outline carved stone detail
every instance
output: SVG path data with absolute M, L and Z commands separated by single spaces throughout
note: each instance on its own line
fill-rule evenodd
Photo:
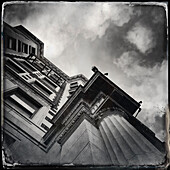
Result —
M 99 111 L 98 114 L 95 115 L 94 118 L 97 122 L 98 125 L 99 123 L 102 119 L 110 114 L 118 114 L 124 117 L 128 117 L 128 116 L 122 109 L 115 107 L 110 107 L 112 108 L 108 107 L 110 108 L 105 108 Z M 112 111 L 110 112 L 109 112 L 106 114 L 107 111 Z M 117 112 L 112 112 L 115 111 Z
M 86 115 L 88 116 L 90 115 L 89 110 L 89 108 L 85 106 L 83 102 L 81 102 L 80 104 L 79 102 L 79 108 L 80 106 L 81 108 L 82 104 L 83 103 L 84 106 L 79 111 L 71 121 L 67 124 L 64 129 L 58 137 L 58 143 L 62 143 L 61 142 L 66 136 L 76 123 L 78 120 L 82 115 Z M 64 121 L 65 123 L 66 124 L 66 121 Z M 66 119 L 67 121 L 69 120 L 67 119 Z M 78 109 L 77 106 L 76 108 Z

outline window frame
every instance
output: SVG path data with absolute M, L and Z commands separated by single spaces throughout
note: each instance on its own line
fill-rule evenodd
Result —
M 41 127 L 46 131 L 48 131 L 50 128 L 46 125 L 43 123 L 42 122 Z
M 31 48 L 31 52 L 32 54 L 36 54 L 36 48 L 32 47 Z
M 26 54 L 28 54 L 28 44 L 22 42 L 22 52 Z
M 50 97 L 53 93 L 48 87 L 38 80 L 35 80 L 33 84 L 32 82 L 32 86 L 34 87 L 44 95 L 48 97 Z
M 7 58 L 6 63 L 5 65 L 10 69 L 18 74 L 22 74 L 27 72 L 15 61 L 10 59 L 8 59 Z M 13 65 L 10 65 L 11 64 Z M 16 67 L 16 68 L 15 69 L 15 67 Z
M 25 91 L 18 87 L 14 89 L 4 93 L 4 104 L 6 104 L 10 106 L 10 107 L 18 112 L 25 117 L 32 119 L 34 116 L 39 110 L 42 106 L 42 104 L 41 104 L 35 99 L 31 96 L 25 92 Z M 15 95 L 16 96 L 35 111 L 33 112 L 30 111 L 21 104 L 19 103 L 15 100 L 10 97 L 13 95 Z M 17 107 L 16 109 L 16 105 L 18 105 Z M 11 105 L 12 103 L 13 105 L 13 106 Z
M 8 49 L 16 51 L 17 46 L 17 42 L 16 39 L 10 36 L 7 36 L 7 47 Z

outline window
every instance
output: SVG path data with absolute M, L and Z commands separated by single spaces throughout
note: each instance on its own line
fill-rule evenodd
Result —
M 57 88 L 57 84 L 56 86 L 52 81 L 45 77 L 46 78 L 42 79 L 44 83 L 45 83 L 53 89 L 56 89 Z
M 48 112 L 48 113 L 53 116 L 56 115 L 51 111 Z
M 33 53 L 32 52 L 32 48 L 30 44 L 29 46 L 29 54 Z
M 14 50 L 16 50 L 16 39 L 15 39 L 11 37 L 7 37 L 7 48 Z
M 46 95 L 49 96 L 53 93 L 46 87 L 38 81 L 35 81 L 33 84 L 34 88 L 35 87 Z
M 40 70 L 42 70 L 44 67 L 45 66 L 44 63 L 37 59 L 34 61 L 34 63 L 35 67 Z
M 37 71 L 34 67 L 27 62 L 26 61 L 22 61 L 20 62 L 23 67 L 27 70 L 31 72 Z
M 50 79 L 60 86 L 64 83 L 64 80 L 58 75 L 52 71 L 49 76 Z
M 35 54 L 35 49 L 36 48 L 32 47 L 32 53 Z
M 22 41 L 18 40 L 18 52 L 21 52 L 21 42 Z
M 43 127 L 47 132 L 49 130 L 49 126 L 48 128 L 43 122 L 41 125 L 41 127 Z
M 33 114 L 35 112 L 35 108 L 34 110 L 30 105 L 26 104 L 28 103 L 26 102 L 21 99 L 15 94 L 14 94 L 10 96 L 13 100 L 25 107 L 25 109 L 29 111 Z
M 18 73 L 25 73 L 25 71 L 14 62 L 11 60 L 7 60 L 7 63 L 6 63 L 8 67 Z
M 50 77 L 55 80 L 58 80 L 59 78 L 59 76 L 58 75 L 54 73 L 55 74 L 51 74 Z
M 22 52 L 28 54 L 28 45 L 24 43 L 22 43 Z
M 51 123 L 51 119 L 50 118 L 46 116 L 45 119 L 46 120 Z
M 10 93 L 9 91 L 8 94 L 5 94 L 5 103 L 6 103 L 21 114 L 30 118 L 32 118 L 33 115 L 39 110 L 42 105 L 37 102 L 37 101 L 27 94 L 22 90 L 18 88 L 14 91 Z

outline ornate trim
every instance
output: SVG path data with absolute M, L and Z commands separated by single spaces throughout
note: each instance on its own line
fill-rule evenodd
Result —
M 91 103 L 90 105 L 91 107 L 94 106 L 97 101 L 101 99 L 101 97 L 107 98 L 106 97 L 106 95 L 101 91 L 100 91 Z
M 86 105 L 86 103 L 81 101 L 80 103 L 79 101 L 79 106 L 70 113 L 72 113 L 77 109 L 82 106 L 82 107 L 76 114 L 68 124 L 67 122 L 69 119 L 69 115 L 68 117 L 64 122 L 66 126 L 65 127 L 58 137 L 57 142 L 61 144 L 63 144 L 68 138 L 71 134 L 71 132 L 75 130 L 75 128 L 73 128 L 78 126 L 76 125 L 79 125 L 78 121 L 83 115 L 89 117 L 93 122 L 93 118 L 92 115 L 89 114 L 91 113 L 89 109 Z
M 128 114 L 123 111 L 122 109 L 115 107 L 108 107 L 110 108 L 105 108 L 98 112 L 98 114 L 96 114 L 94 118 L 95 120 L 96 122 L 97 120 L 97 125 L 99 125 L 102 120 L 107 116 L 112 114 L 116 115 L 120 115 L 120 116 L 128 118 Z M 107 111 L 111 111 L 112 112 L 107 112 Z
M 90 112 L 90 108 L 88 104 L 89 103 L 84 102 L 86 101 L 80 100 L 75 106 L 73 109 L 66 117 L 63 121 L 62 124 L 65 124 L 71 116 L 72 115 L 76 115 L 73 113 L 76 113 L 80 106 L 81 108 L 81 106 L 84 107 L 85 106 L 87 110 L 89 111 L 87 112 Z M 89 109 L 87 109 L 87 108 L 88 108 Z
M 82 79 L 85 83 L 89 80 L 82 74 L 80 74 L 76 75 L 71 77 L 70 76 L 68 80 L 71 81 L 69 80 L 78 79 Z

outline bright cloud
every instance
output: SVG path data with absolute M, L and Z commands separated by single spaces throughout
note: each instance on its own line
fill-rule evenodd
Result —
M 132 28 L 127 34 L 127 35 L 126 39 L 131 43 L 135 45 L 136 45 L 136 46 L 139 50 L 139 51 L 143 53 L 150 52 L 151 52 L 152 49 L 155 45 L 154 36 L 152 31 L 151 28 L 146 28 L 148 27 L 141 25 L 139 22 L 135 24 Z

